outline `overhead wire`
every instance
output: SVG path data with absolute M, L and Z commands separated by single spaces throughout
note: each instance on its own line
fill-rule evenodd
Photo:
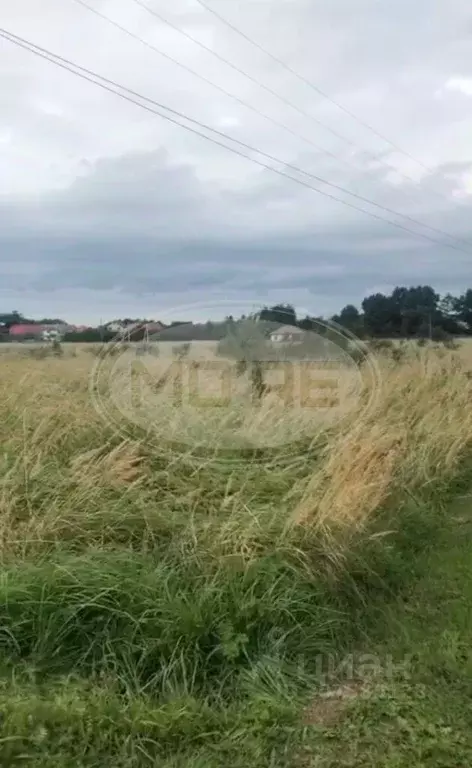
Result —
M 270 58 L 287 71 L 313 90 L 320 96 L 327 100 L 351 118 L 367 129 L 394 149 L 414 162 L 418 164 L 421 168 L 429 173 L 433 173 L 433 170 L 427 166 L 407 151 L 403 149 L 396 143 L 380 132 L 368 123 L 363 120 L 350 110 L 333 98 L 310 80 L 295 70 L 285 62 L 252 38 L 246 33 L 222 15 L 203 0 L 195 0 L 198 4 L 215 17 L 226 26 L 253 46 Z
M 294 130 L 285 124 L 242 99 L 185 64 L 181 62 L 144 38 L 125 27 L 113 19 L 84 0 L 72 0 L 121 31 L 128 36 L 144 45 L 144 46 L 158 54 L 225 95 L 251 111 L 292 135 L 294 137 L 301 140 L 308 145 L 339 162 L 339 161 L 359 173 L 358 168 L 347 160 L 334 153 Z
M 155 100 L 140 94 L 101 75 L 97 75 L 101 80 L 154 105 L 203 128 L 222 138 L 229 140 L 276 163 L 281 164 L 289 169 L 330 187 L 385 212 L 401 218 L 437 234 L 466 245 L 472 245 L 468 240 L 457 237 L 440 228 L 432 226 L 410 216 L 343 187 L 322 177 L 272 155 L 262 150 L 257 149 L 246 143 L 227 134 L 168 107 Z M 57 59 L 71 65 L 70 61 L 56 54 L 52 54 L 47 50 L 13 34 L 8 33 L 13 37 L 36 48 L 49 55 L 53 55 Z M 96 73 L 74 63 L 74 67 L 96 78 Z
M 264 118 L 327 155 L 359 172 L 357 168 L 343 158 L 316 144 L 312 141 L 294 131 L 289 127 L 249 104 L 186 65 L 170 56 L 157 47 L 89 4 L 86 0 L 73 0 L 100 18 L 109 23 L 132 38 L 140 42 L 163 57 L 178 65 L 185 70 Z M 342 187 L 323 180 L 323 182 L 357 198 L 367 202 L 376 207 L 404 218 L 415 223 L 419 222 L 408 215 L 395 211 L 387 206 L 383 206 L 368 199 L 359 194 L 347 191 Z M 471 245 L 472 242 L 452 235 L 441 229 L 420 223 L 424 227 L 453 240 Z M 188 35 L 176 26 L 167 21 L 161 15 L 147 8 L 152 14 L 157 16 L 170 26 L 188 37 Z M 306 170 L 296 169 L 301 173 L 310 175 Z M 319 180 L 318 176 L 311 174 L 312 178 Z M 138 0 L 134 0 L 141 6 L 144 5 Z M 410 177 L 404 177 L 410 180 Z
M 296 111 L 302 116 L 326 130 L 337 138 L 355 149 L 364 153 L 402 178 L 417 185 L 417 180 L 413 177 L 394 166 L 358 144 L 303 109 L 252 75 L 220 54 L 188 32 L 172 22 L 155 9 L 151 8 L 142 0 L 130 0 L 150 14 L 194 43 L 220 61 L 225 64 L 274 97 Z M 449 201 L 447 197 L 435 190 L 431 190 L 432 194 Z M 85 0 L 74 0 L 82 5 L 86 5 Z
M 283 171 L 245 154 L 239 150 L 180 122 L 159 110 L 163 109 L 226 139 L 242 146 L 251 151 L 271 159 L 280 164 L 304 175 L 313 176 L 306 172 L 258 149 L 233 138 L 182 113 L 160 104 L 94 72 L 78 65 L 71 61 L 33 43 L 0 27 L 0 37 L 67 71 L 152 113 L 222 148 L 282 177 L 290 180 L 314 192 L 389 225 L 438 245 L 466 253 L 471 252 L 452 244 L 439 241 L 423 233 L 412 230 L 402 225 L 359 207 L 350 202 L 337 197 Z M 158 105 L 160 109 L 154 109 L 127 95 L 126 92 L 133 94 L 139 99 Z M 334 186 L 329 182 L 319 177 L 313 177 L 323 183 Z M 429 227 L 420 222 L 414 221 L 417 225 Z M 357 195 L 341 188 L 346 194 Z M 379 205 L 367 200 L 369 205 Z M 403 215 L 393 211 L 394 215 Z

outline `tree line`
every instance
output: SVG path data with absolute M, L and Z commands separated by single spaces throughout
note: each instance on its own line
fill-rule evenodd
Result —
M 397 287 L 389 294 L 378 293 L 365 297 L 359 309 L 350 303 L 329 319 L 361 338 L 419 338 L 439 340 L 457 336 L 472 335 L 472 288 L 457 297 L 449 294 L 442 296 L 429 285 L 409 287 Z M 187 342 L 194 341 L 219 341 L 230 335 L 237 325 L 247 319 L 246 314 L 238 318 L 230 316 L 221 321 L 208 321 L 199 323 L 176 321 L 159 333 L 159 339 L 163 341 Z M 320 331 L 326 321 L 322 316 L 298 317 L 294 305 L 281 303 L 270 307 L 266 306 L 250 317 L 272 324 L 296 326 L 304 330 Z M 81 342 L 109 342 L 117 336 L 103 326 L 66 334 L 63 340 Z M 0 315 L 0 324 L 6 331 L 12 325 L 18 323 L 43 323 L 64 322 L 57 320 L 32 321 L 16 311 Z M 144 335 L 144 328 L 137 328 L 132 335 L 131 341 L 141 341 Z
M 458 297 L 448 294 L 441 297 L 432 287 L 427 286 L 397 287 L 389 294 L 377 293 L 364 298 L 360 309 L 351 304 L 345 306 L 341 311 L 329 318 L 335 323 L 350 331 L 360 338 L 430 338 L 435 340 L 472 334 L 472 289 L 468 289 Z M 282 324 L 295 325 L 306 330 L 316 330 L 323 321 L 322 317 L 310 317 L 298 318 L 294 307 L 289 304 L 281 304 L 270 308 L 265 307 L 259 315 L 261 319 Z
M 360 336 L 383 338 L 424 338 L 441 339 L 447 337 L 472 334 L 472 289 L 467 290 L 459 296 L 448 294 L 442 297 L 430 286 L 418 286 L 414 287 L 397 287 L 388 295 L 379 293 L 368 296 L 363 300 L 361 312 L 351 305 L 344 307 L 339 314 L 332 319 Z

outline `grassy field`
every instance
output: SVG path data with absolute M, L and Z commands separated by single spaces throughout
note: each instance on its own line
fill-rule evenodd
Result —
M 469 364 L 465 351 L 411 350 L 400 363 L 380 354 L 376 395 L 347 386 L 337 418 L 315 417 L 296 452 L 287 450 L 301 428 L 300 414 L 267 394 L 257 431 L 243 386 L 231 407 L 203 420 L 207 435 L 214 434 L 213 449 L 204 451 L 190 413 L 170 418 L 165 398 L 159 401 L 148 426 L 125 418 L 116 406 L 97 412 L 90 391 L 90 376 L 97 359 L 88 349 L 67 349 L 60 359 L 11 351 L 2 358 L 0 413 L 1 446 L 0 585 L 0 764 L 51 768 L 159 766 L 166 768 L 383 766 L 383 768 L 472 765 L 471 712 L 472 567 L 470 561 L 471 510 L 468 499 L 472 439 L 472 380 L 465 375 Z M 245 434 L 257 432 L 272 451 L 261 459 L 221 442 L 228 420 Z M 99 381 L 102 403 L 111 393 L 110 377 Z M 113 369 L 114 361 L 104 361 L 105 374 Z

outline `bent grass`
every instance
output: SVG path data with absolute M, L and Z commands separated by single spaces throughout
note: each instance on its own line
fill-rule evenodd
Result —
M 288 409 L 270 391 L 263 399 L 258 421 L 242 397 L 204 427 L 215 439 L 211 450 L 196 439 L 196 423 L 178 426 L 180 450 L 169 442 L 174 414 L 165 413 L 149 430 L 128 422 L 104 421 L 90 399 L 89 378 L 94 359 L 86 353 L 45 360 L 11 356 L 4 359 L 0 384 L 1 485 L 0 508 L 0 638 L 5 661 L 2 694 L 9 730 L 0 745 L 0 756 L 11 764 L 28 750 L 37 765 L 96 765 L 112 756 L 115 765 L 205 765 L 268 765 L 290 765 L 287 751 L 297 737 L 303 700 L 317 680 L 312 661 L 318 654 L 346 649 L 359 640 L 359 611 L 367 611 L 378 565 L 386 596 L 409 581 L 411 563 L 420 539 L 434 538 L 444 501 L 460 474 L 472 440 L 472 383 L 455 353 L 439 356 L 426 350 L 397 364 L 380 359 L 380 385 L 371 408 L 364 407 L 370 393 L 363 391 L 339 419 L 318 419 L 304 435 L 303 450 L 288 453 L 283 442 L 300 436 L 300 414 Z M 220 434 L 230 435 L 236 423 L 258 432 L 264 447 L 279 428 L 277 450 L 256 458 L 229 451 Z

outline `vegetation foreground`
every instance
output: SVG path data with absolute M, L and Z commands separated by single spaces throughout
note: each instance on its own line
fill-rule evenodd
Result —
M 383 767 L 463 766 L 472 764 L 472 642 L 471 506 L 468 502 L 472 432 L 472 382 L 459 353 L 421 349 L 397 362 L 380 352 L 381 385 L 374 405 L 319 430 L 302 456 L 289 462 L 282 448 L 265 461 L 222 461 L 217 451 L 204 457 L 190 449 L 180 453 L 136 428 L 120 433 L 94 409 L 89 392 L 90 355 L 42 359 L 10 355 L 2 360 L 0 428 L 2 432 L 0 635 L 2 658 L 0 685 L 0 765 L 39 765 L 44 768 L 159 765 L 166 768 L 238 766 Z

